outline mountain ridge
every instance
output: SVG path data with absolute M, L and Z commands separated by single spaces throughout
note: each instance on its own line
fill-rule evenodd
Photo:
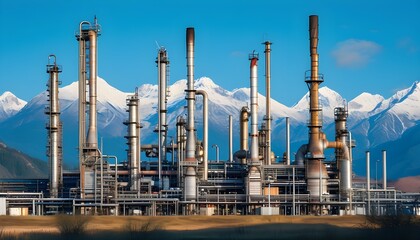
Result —
M 419 82 L 415 82 L 410 88 L 399 91 L 388 99 L 376 94 L 362 93 L 348 103 L 349 117 L 348 127 L 362 150 L 354 155 L 356 160 L 362 158 L 365 149 L 373 148 L 387 142 L 399 140 L 406 131 L 419 123 L 420 113 L 415 107 L 417 102 L 420 106 L 420 99 Z M 99 137 L 104 140 L 104 145 L 107 152 L 118 152 L 119 158 L 124 160 L 126 127 L 121 123 L 128 118 L 125 105 L 127 96 L 134 94 L 121 91 L 111 86 L 103 78 L 98 78 L 98 119 Z M 37 144 L 41 149 L 46 150 L 41 143 L 46 143 L 46 131 L 44 127 L 48 117 L 43 113 L 47 98 L 45 90 L 27 103 L 19 112 L 0 123 L 1 139 L 14 147 L 22 145 L 21 138 L 27 138 L 28 145 L 21 150 L 30 150 L 29 154 L 41 159 L 47 158 L 41 155 L 41 151 L 35 151 L 31 145 Z M 227 137 L 228 115 L 233 115 L 234 123 L 234 129 L 238 129 L 239 110 L 244 106 L 249 105 L 249 88 L 245 87 L 230 90 L 225 90 L 208 77 L 197 78 L 194 84 L 196 89 L 202 89 L 207 91 L 209 95 L 209 111 L 210 128 L 215 130 L 214 134 L 210 136 L 209 144 L 219 144 L 227 147 Z M 292 125 L 292 147 L 296 148 L 307 139 L 308 95 L 306 94 L 298 103 L 291 107 L 286 106 L 271 98 L 273 125 L 273 148 L 278 156 L 284 151 L 284 117 L 290 117 Z M 77 81 L 61 88 L 59 92 L 61 113 L 64 129 L 65 162 L 72 163 L 77 162 L 77 130 L 77 115 L 78 111 L 77 96 Z M 143 84 L 137 89 L 140 99 L 140 117 L 143 125 L 142 134 L 142 143 L 153 143 L 157 137 L 153 131 L 157 121 L 157 85 L 149 84 Z M 330 139 L 334 138 L 333 116 L 334 108 L 340 106 L 347 106 L 340 94 L 327 87 L 321 87 L 320 92 L 320 98 L 324 108 L 324 129 Z M 185 99 L 186 79 L 181 79 L 169 86 L 168 109 L 168 122 L 170 126 L 174 126 L 177 116 L 185 114 Z M 201 135 L 202 101 L 198 96 L 196 106 L 197 134 Z M 258 93 L 259 115 L 259 125 L 265 113 L 265 96 Z M 237 142 L 239 135 L 235 130 L 234 135 L 234 148 L 238 149 Z M 407 104 L 407 109 L 415 113 L 411 116 L 406 112 L 403 104 Z M 170 128 L 167 136 L 175 136 L 174 128 Z M 221 149 L 222 156 L 228 149 Z M 364 99 L 369 99 L 374 101 L 366 103 Z M 211 158 L 214 152 L 209 152 Z

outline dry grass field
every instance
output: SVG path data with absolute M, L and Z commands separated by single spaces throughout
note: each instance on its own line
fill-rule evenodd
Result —
M 121 216 L 93 216 L 89 217 L 75 216 L 37 216 L 17 217 L 1 216 L 0 221 L 0 239 L 139 239 L 239 239 L 243 240 L 250 239 L 323 239 L 327 238 L 334 239 L 368 239 L 375 236 L 384 236 L 380 238 L 386 239 L 416 236 L 420 236 L 419 218 L 410 218 L 409 222 L 403 222 L 394 219 L 390 221 L 399 221 L 399 223 L 382 228 L 381 222 L 374 222 L 362 216 L 233 216 L 162 216 L 156 217 L 134 216 L 127 217 Z

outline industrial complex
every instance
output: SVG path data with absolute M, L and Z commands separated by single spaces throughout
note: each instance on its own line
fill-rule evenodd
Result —
M 120 124 L 126 124 L 127 158 L 122 160 L 111 154 L 103 153 L 98 143 L 97 112 L 97 44 L 101 29 L 95 17 L 94 22 L 82 21 L 76 36 L 79 54 L 78 87 L 78 135 L 79 171 L 63 171 L 62 138 L 62 124 L 60 118 L 59 89 L 61 68 L 55 55 L 50 55 L 47 67 L 49 104 L 44 110 L 49 119 L 45 126 L 48 133 L 47 155 L 49 163 L 49 179 L 28 179 L 0 180 L 0 215 L 41 215 L 64 214 L 101 215 L 339 215 L 380 215 L 407 214 L 420 215 L 420 193 L 403 193 L 387 185 L 386 150 L 382 151 L 383 181 L 372 183 L 370 179 L 370 153 L 366 152 L 366 179 L 354 179 L 352 168 L 352 149 L 357 146 L 347 127 L 348 109 L 345 103 L 334 108 L 335 136 L 327 136 L 323 131 L 323 108 L 319 101 L 319 87 L 324 81 L 324 76 L 318 72 L 318 16 L 312 14 L 309 18 L 310 68 L 306 73 L 304 81 L 309 91 L 308 142 L 295 150 L 296 154 L 291 157 L 289 120 L 286 115 L 286 151 L 280 161 L 272 151 L 272 118 L 270 110 L 271 52 L 271 42 L 264 41 L 264 56 L 260 55 L 255 51 L 249 54 L 250 68 L 250 101 L 238 112 L 240 123 L 240 149 L 233 149 L 233 116 L 226 116 L 229 120 L 229 159 L 222 161 L 218 159 L 209 159 L 208 122 L 208 96 L 205 91 L 194 89 L 195 28 L 186 28 L 187 85 L 185 90 L 186 114 L 178 116 L 175 126 L 169 125 L 167 119 L 168 79 L 169 58 L 165 48 L 158 49 L 156 61 L 158 76 L 158 123 L 156 127 L 157 142 L 141 142 L 141 101 L 136 90 L 126 100 L 128 119 Z M 258 116 L 258 69 L 262 56 L 265 60 L 266 116 Z M 202 129 L 196 130 L 195 106 L 198 100 L 203 101 Z M 327 159 L 323 152 L 327 149 L 334 149 L 334 159 Z M 176 137 L 169 141 L 167 129 L 176 129 Z M 141 161 L 142 154 L 153 160 Z M 198 139 L 197 131 L 203 132 L 202 139 Z

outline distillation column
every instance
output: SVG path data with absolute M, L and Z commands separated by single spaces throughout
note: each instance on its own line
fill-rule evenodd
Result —
M 56 65 L 56 58 L 54 55 L 50 55 L 48 59 L 54 58 L 53 64 L 48 63 L 46 72 L 49 74 L 49 79 L 47 84 L 49 96 L 49 105 L 45 108 L 45 113 L 49 115 L 49 122 L 46 128 L 48 131 L 48 138 L 47 155 L 49 164 L 50 196 L 52 198 L 58 198 L 61 191 L 62 183 L 62 124 L 60 120 L 60 112 L 58 92 L 58 87 L 60 83 L 58 78 L 58 74 L 62 71 L 60 66 Z
M 340 186 L 340 194 L 342 199 L 348 201 L 349 199 L 351 189 L 352 185 L 351 170 L 351 160 L 349 156 L 349 148 L 347 142 L 349 137 L 349 133 L 347 127 L 347 123 L 348 111 L 346 107 L 337 107 L 334 112 L 335 118 L 335 123 L 336 137 L 335 141 L 342 146 L 335 148 L 335 153 L 339 172 Z
M 97 96 L 97 38 L 101 32 L 95 16 L 94 24 L 84 21 L 79 24 L 79 31 L 76 35 L 76 38 L 79 42 L 79 155 L 80 182 L 81 198 L 85 198 L 87 194 L 93 194 L 94 184 L 94 165 L 99 157 L 99 153 L 97 139 L 97 112 L 96 108 Z M 89 106 L 88 113 L 89 119 L 87 136 L 86 133 L 86 106 Z M 87 84 L 89 87 L 89 100 L 87 103 Z
M 184 164 L 186 166 L 186 170 L 184 174 L 184 193 L 186 201 L 196 201 L 196 162 L 197 164 L 196 155 L 196 146 L 194 116 L 195 99 L 194 80 L 194 45 L 195 37 L 194 28 L 187 28 L 186 32 L 187 64 L 187 88 L 186 92 L 187 108 L 187 121 L 186 132 L 187 136 L 186 143 L 186 154 Z
M 140 132 L 141 124 L 140 126 L 139 107 L 139 101 L 137 87 L 134 95 L 128 97 L 126 101 L 127 103 L 129 116 L 128 121 L 124 122 L 127 127 L 128 133 L 126 137 L 128 142 L 127 160 L 128 160 L 130 176 L 129 182 L 130 190 L 138 192 L 140 189 L 139 184 L 140 162 Z
M 158 54 L 156 62 L 158 69 L 158 85 L 159 89 L 158 92 L 158 119 L 159 117 L 158 126 L 159 151 L 158 154 L 158 170 L 159 186 L 162 187 L 162 161 L 165 162 L 167 161 L 167 153 L 166 149 L 167 143 L 167 108 L 167 100 L 168 94 L 167 84 L 168 80 L 167 76 L 169 64 L 169 60 L 168 58 L 166 49 L 162 47 L 158 50 Z
M 306 160 L 306 169 L 307 189 L 312 199 L 319 198 L 320 202 L 323 194 L 327 193 L 327 181 L 328 177 L 325 165 L 324 164 L 324 152 L 322 126 L 322 109 L 319 103 L 319 96 L 318 94 L 319 86 L 323 81 L 323 77 L 318 72 L 318 55 L 317 51 L 318 41 L 318 16 L 312 14 L 309 19 L 310 48 L 311 66 L 310 76 L 305 79 L 309 89 L 310 103 L 309 109 L 310 113 L 310 118 L 308 126 L 309 130 L 309 142 L 307 148 L 307 152 L 305 156 Z

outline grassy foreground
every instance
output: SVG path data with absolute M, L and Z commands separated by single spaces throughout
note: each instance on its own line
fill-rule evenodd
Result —
M 324 216 L 320 217 L 310 216 L 215 216 L 208 217 L 198 216 L 140 217 L 127 217 L 95 216 L 91 217 L 75 216 L 19 217 L 5 217 L 0 217 L 0 239 L 141 239 L 236 239 L 241 240 L 256 239 L 370 239 L 377 237 L 384 239 L 416 239 L 420 234 L 420 218 L 403 216 L 393 217 L 375 217 L 349 216 L 340 217 L 334 216 Z

